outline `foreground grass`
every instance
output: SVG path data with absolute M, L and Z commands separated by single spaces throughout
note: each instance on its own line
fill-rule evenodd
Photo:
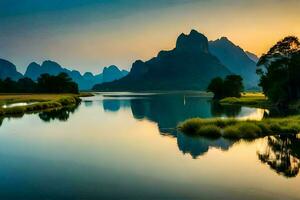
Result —
M 62 108 L 68 106 L 77 105 L 82 100 L 78 97 L 85 96 L 89 96 L 93 94 L 83 93 L 85 94 L 78 94 L 80 95 L 72 94 L 1 94 L 0 97 L 0 116 L 11 115 L 15 115 L 33 112 L 50 109 L 55 109 Z M 9 104 L 13 104 L 14 103 L 35 103 L 30 105 L 12 107 L 8 108 L 4 108 L 3 105 Z
M 262 93 L 244 93 L 241 98 L 231 97 L 225 98 L 221 100 L 220 101 L 219 103 L 223 105 L 238 105 L 255 107 L 262 108 L 268 108 L 272 106 L 272 105 Z
M 300 133 L 300 116 L 290 116 L 292 117 L 280 118 L 274 118 L 264 119 L 261 121 L 247 120 L 249 121 L 243 121 L 235 119 L 221 119 L 217 118 L 213 119 L 208 119 L 196 118 L 190 119 L 178 125 L 178 129 L 182 132 L 186 134 L 195 136 L 216 137 L 221 137 L 233 139 L 239 139 L 243 138 L 248 139 L 253 139 L 270 135 L 289 134 L 296 134 Z

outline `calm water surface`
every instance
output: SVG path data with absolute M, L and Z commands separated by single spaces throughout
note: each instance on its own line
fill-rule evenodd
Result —
M 185 199 L 300 199 L 300 179 L 299 174 L 300 140 L 296 138 L 274 137 L 269 137 L 252 141 L 231 141 L 223 139 L 213 140 L 202 138 L 192 138 L 181 134 L 174 129 L 179 122 L 191 117 L 237 117 L 243 119 L 262 119 L 267 113 L 263 110 L 236 106 L 232 107 L 223 107 L 210 102 L 210 98 L 197 93 L 145 94 L 119 93 L 103 93 L 94 97 L 84 98 L 82 103 L 76 108 L 21 116 L 13 118 L 0 119 L 0 199 Z

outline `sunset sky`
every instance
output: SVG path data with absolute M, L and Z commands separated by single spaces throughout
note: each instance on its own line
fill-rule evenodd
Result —
M 177 36 L 182 32 L 188 33 L 193 28 L 203 33 L 211 40 L 224 36 L 243 48 L 259 55 L 268 50 L 271 45 L 286 35 L 295 35 L 300 37 L 300 0 L 294 0 L 154 0 L 27 0 L 0 0 L 0 57 L 15 63 L 20 71 L 24 72 L 28 64 L 33 61 L 40 62 L 47 59 L 54 60 L 66 67 L 84 72 L 88 71 L 99 73 L 103 67 L 113 64 L 125 69 L 130 69 L 132 62 L 138 59 L 146 60 L 154 56 L 162 49 L 166 50 L 174 47 Z

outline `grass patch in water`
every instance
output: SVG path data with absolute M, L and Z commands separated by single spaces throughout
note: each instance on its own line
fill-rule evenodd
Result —
M 213 138 L 218 137 L 222 136 L 221 135 L 221 128 L 217 127 L 219 126 L 213 125 L 208 125 L 200 127 L 197 131 L 197 135 L 209 137 Z
M 230 126 L 228 126 L 225 128 L 222 136 L 225 138 L 237 139 L 242 138 L 250 139 L 255 138 L 262 136 L 262 131 L 260 127 L 253 123 L 248 122 L 244 122 L 242 123 L 238 123 L 234 125 Z
M 250 120 L 244 121 L 233 119 L 221 119 L 217 118 L 213 119 L 208 119 L 196 118 L 190 119 L 178 125 L 178 129 L 182 132 L 189 135 L 202 136 L 206 136 L 210 134 L 210 132 L 213 136 L 217 136 L 211 131 L 207 131 L 205 134 L 203 127 L 209 126 L 215 129 L 219 128 L 221 133 L 219 136 L 226 138 L 238 139 L 243 138 L 256 138 L 263 137 L 268 135 L 289 134 L 296 134 L 300 133 L 300 116 L 290 116 L 292 117 L 280 118 L 274 118 L 264 119 L 261 121 Z

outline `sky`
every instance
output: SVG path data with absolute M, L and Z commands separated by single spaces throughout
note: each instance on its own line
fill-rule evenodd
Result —
M 14 63 L 23 74 L 29 63 L 34 61 L 40 63 L 45 60 L 53 60 L 65 67 L 83 72 L 90 71 L 94 73 L 100 73 L 105 66 L 116 65 L 123 69 L 130 69 L 133 62 L 138 59 L 147 60 L 157 55 L 160 50 L 168 50 L 174 48 L 176 39 L 181 32 L 188 33 L 191 29 L 195 29 L 207 36 L 210 41 L 225 36 L 244 49 L 259 55 L 265 52 L 277 41 L 288 35 L 294 35 L 300 37 L 300 0 L 294 0 L 21 0 L 0 0 L 0 58 L 6 59 Z

